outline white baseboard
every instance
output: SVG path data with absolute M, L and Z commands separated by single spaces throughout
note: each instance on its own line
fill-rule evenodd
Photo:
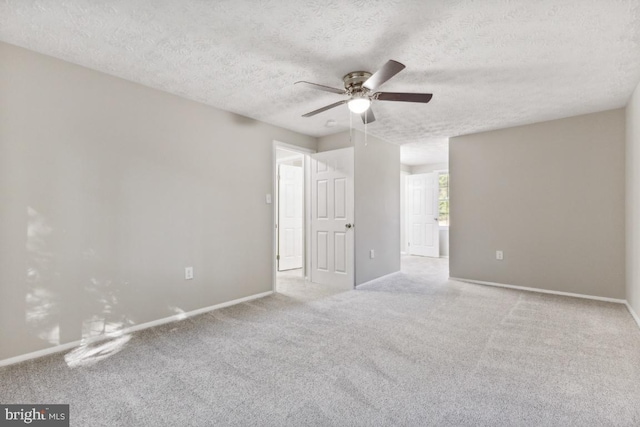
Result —
M 468 283 L 499 287 L 533 292 L 557 295 L 572 297 L 595 300 L 615 303 L 626 304 L 626 300 L 604 297 L 572 293 L 557 291 L 535 288 L 525 287 L 513 285 L 467 279 L 450 277 L 451 280 L 459 281 Z
M 371 280 L 358 285 L 356 285 L 356 288 L 366 285 L 370 284 L 381 279 L 390 277 L 398 274 L 402 272 L 400 271 L 395 271 L 397 272 L 390 273 Z
M 640 329 L 640 318 L 638 315 L 631 306 L 628 301 L 625 301 L 626 306 L 631 315 L 637 324 Z
M 75 341 L 14 357 L 2 360 L 0 360 L 0 367 L 14 364 L 56 353 L 63 352 L 82 345 L 86 345 L 146 329 L 164 324 L 181 320 L 201 314 L 249 301 L 265 297 L 273 294 L 273 290 L 222 303 L 188 312 L 178 314 L 125 328 L 116 332 Z

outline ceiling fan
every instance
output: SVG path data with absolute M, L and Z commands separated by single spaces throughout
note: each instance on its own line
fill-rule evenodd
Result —
M 299 81 L 294 84 L 301 84 L 314 89 L 349 96 L 349 99 L 340 101 L 326 106 L 303 115 L 302 117 L 310 117 L 346 103 L 353 113 L 360 114 L 364 123 L 370 123 L 376 120 L 370 107 L 372 100 L 428 103 L 434 95 L 426 93 L 375 92 L 379 87 L 404 69 L 405 65 L 390 59 L 383 67 L 373 74 L 365 71 L 356 71 L 348 73 L 343 78 L 344 90 L 305 81 Z

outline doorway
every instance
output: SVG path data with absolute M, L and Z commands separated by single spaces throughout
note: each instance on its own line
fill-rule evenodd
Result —
M 277 247 L 278 249 L 276 258 L 277 272 L 296 270 L 302 272 L 304 258 L 303 254 L 304 238 L 303 226 L 304 222 L 304 155 L 288 152 L 286 150 L 276 149 L 277 167 L 276 210 Z
M 331 287 L 353 287 L 355 274 L 354 243 L 354 148 L 350 147 L 318 153 L 312 150 L 274 141 L 273 150 L 273 213 L 274 217 L 273 240 L 273 291 L 289 293 L 308 288 L 311 283 L 319 285 L 325 290 Z
M 273 184 L 274 240 L 274 270 L 273 285 L 274 291 L 282 291 L 292 287 L 303 286 L 308 278 L 308 223 L 308 175 L 309 159 L 313 151 L 275 141 L 273 149 L 273 166 L 274 180 Z
M 402 205 L 404 223 L 403 230 L 402 254 L 440 258 L 448 258 L 449 216 L 449 175 L 448 170 L 431 168 L 426 165 L 419 168 L 415 167 L 417 173 L 405 173 L 402 177 L 404 194 Z
M 437 173 L 424 173 L 411 175 L 407 177 L 408 196 L 407 201 L 407 242 L 410 255 L 415 255 L 433 257 L 439 257 L 439 233 Z

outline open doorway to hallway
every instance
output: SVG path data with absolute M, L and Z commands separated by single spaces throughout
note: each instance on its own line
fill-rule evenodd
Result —
M 439 258 L 448 264 L 449 252 L 449 238 L 450 216 L 449 188 L 450 178 L 448 164 L 448 138 L 442 141 L 426 142 L 419 145 L 413 144 L 409 147 L 402 145 L 401 150 L 401 244 L 400 252 L 404 256 L 417 256 Z M 433 144 L 440 149 L 433 149 Z

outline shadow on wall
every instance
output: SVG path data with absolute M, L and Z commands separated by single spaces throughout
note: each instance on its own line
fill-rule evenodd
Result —
M 69 363 L 78 367 L 82 360 L 99 361 L 125 347 L 128 341 L 122 332 L 133 326 L 169 316 L 181 317 L 204 302 L 215 303 L 235 296 L 232 283 L 213 296 L 212 286 L 229 282 L 228 276 L 216 277 L 216 283 L 204 285 L 204 273 L 190 283 L 189 291 L 175 285 L 182 283 L 182 265 L 202 266 L 205 255 L 217 247 L 211 236 L 225 235 L 228 224 L 222 221 L 212 221 L 204 212 L 223 211 L 230 217 L 236 213 L 234 206 L 220 206 L 218 189 L 212 191 L 211 182 L 226 176 L 221 169 L 190 168 L 184 157 L 176 160 L 175 145 L 166 150 L 133 151 L 129 148 L 89 143 L 79 137 L 57 145 L 40 143 L 0 147 L 0 183 L 12 183 L 0 187 L 0 361 L 74 342 L 81 342 L 83 348 L 69 355 Z M 217 257 L 206 266 L 209 272 L 224 262 Z M 201 161 L 207 164 L 214 156 Z M 111 343 L 97 341 L 108 339 Z
M 230 116 L 232 121 L 237 124 L 243 126 L 256 126 L 258 122 L 254 119 L 248 117 L 233 113 L 229 113 Z
M 59 306 L 58 296 L 52 288 L 54 264 L 53 253 L 47 249 L 47 240 L 53 231 L 44 217 L 31 207 L 27 207 L 27 236 L 26 247 L 27 251 L 26 294 L 26 324 L 30 331 L 41 340 L 53 345 L 60 345 Z
M 67 281 L 58 267 L 51 241 L 55 231 L 44 216 L 30 205 L 27 209 L 27 241 L 26 302 L 25 319 L 28 330 L 31 334 L 49 345 L 61 345 L 61 317 L 64 303 L 62 299 Z M 80 334 L 83 344 L 64 357 L 70 367 L 84 366 L 95 363 L 120 351 L 129 340 L 130 335 L 121 335 L 124 329 L 133 325 L 133 321 L 127 317 L 126 312 L 120 302 L 117 288 L 111 280 L 94 277 L 82 279 L 82 287 L 77 290 L 85 294 L 82 300 L 87 303 L 80 307 L 70 307 L 65 309 L 77 310 L 83 317 Z M 99 263 L 99 256 L 92 248 L 80 253 L 83 263 Z M 106 341 L 102 341 L 96 344 L 90 342 L 99 337 L 105 337 Z

